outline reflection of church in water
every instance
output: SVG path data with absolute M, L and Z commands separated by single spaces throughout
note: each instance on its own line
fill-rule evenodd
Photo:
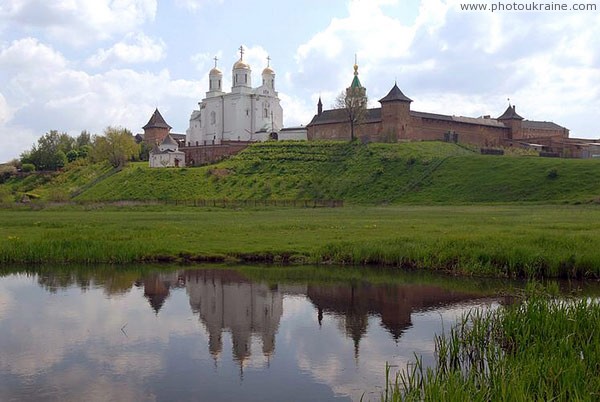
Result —
M 198 314 L 208 333 L 209 352 L 215 361 L 220 358 L 223 348 L 223 333 L 229 333 L 231 337 L 233 359 L 242 366 L 250 358 L 253 339 L 261 339 L 263 355 L 269 358 L 275 352 L 275 338 L 283 311 L 283 297 L 287 294 L 305 295 L 315 308 L 316 324 L 321 325 L 323 320 L 336 320 L 343 334 L 353 340 L 355 357 L 358 357 L 361 339 L 367 334 L 370 317 L 379 317 L 381 324 L 397 342 L 412 324 L 411 317 L 414 313 L 474 298 L 473 294 L 448 290 L 436 286 L 420 284 L 402 285 L 375 285 L 367 283 L 349 284 L 296 286 L 279 285 L 272 288 L 263 283 L 253 282 L 234 270 L 219 270 L 202 269 L 159 274 L 150 276 L 138 281 L 138 285 L 144 284 L 144 294 L 157 315 L 173 288 L 185 288 L 193 314 Z
M 260 337 L 262 344 L 262 353 L 268 357 L 273 353 L 275 348 L 275 338 L 283 311 L 283 295 L 277 288 L 271 289 L 265 284 L 251 282 L 235 271 L 200 270 L 186 272 L 186 286 L 192 311 L 200 316 L 201 321 L 205 324 L 209 338 L 209 352 L 215 359 L 219 357 L 223 347 L 222 335 L 225 330 L 231 333 L 233 358 L 241 364 L 250 356 L 250 349 L 252 338 L 256 336 Z
M 340 329 L 354 342 L 355 358 L 359 355 L 360 341 L 367 332 L 369 317 L 378 315 L 382 327 L 386 329 L 397 342 L 403 333 L 412 326 L 411 317 L 413 313 L 466 300 L 474 297 L 468 293 L 451 291 L 439 287 L 428 285 L 374 285 L 367 283 L 358 284 L 326 285 L 309 285 L 306 294 L 317 310 L 317 319 L 320 326 L 324 317 L 324 313 L 328 313 L 339 320 Z

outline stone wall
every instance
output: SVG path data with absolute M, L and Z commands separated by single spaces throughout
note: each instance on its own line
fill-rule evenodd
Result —
M 541 138 L 543 137 L 548 138 L 552 137 L 553 138 L 569 138 L 569 130 L 565 129 L 542 129 L 526 128 L 522 128 L 522 137 L 520 138 L 526 139 Z
M 455 131 L 458 135 L 458 142 L 471 144 L 479 146 L 499 146 L 508 134 L 508 128 L 464 123 L 459 122 L 424 118 L 415 116 L 411 116 L 410 124 L 407 124 L 401 120 L 397 121 L 397 126 L 386 124 L 383 130 L 381 122 L 371 122 L 358 125 L 355 129 L 355 135 L 359 140 L 374 142 L 394 142 L 400 140 L 413 140 L 417 141 L 432 140 L 444 141 L 447 131 Z M 350 140 L 350 126 L 348 122 L 336 123 L 321 124 L 307 127 L 307 140 Z
M 158 128 L 154 128 L 144 129 L 144 141 L 151 146 L 156 144 L 160 144 L 169 133 L 170 130 L 165 128 Z
M 194 146 L 188 146 L 179 149 L 185 153 L 186 166 L 199 166 L 218 162 L 226 157 L 234 155 L 247 147 L 251 142 L 243 142 L 224 142 L 218 145 Z

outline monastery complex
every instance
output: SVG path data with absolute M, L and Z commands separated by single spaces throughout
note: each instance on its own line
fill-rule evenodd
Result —
M 223 90 L 223 73 L 217 66 L 217 57 L 208 77 L 209 85 L 205 96 L 191 114 L 186 134 L 174 134 L 157 109 L 144 127 L 144 135 L 137 138 L 153 146 L 150 156 L 150 166 L 157 167 L 203 165 L 237 153 L 253 142 L 271 140 L 351 140 L 352 136 L 362 142 L 437 141 L 443 141 L 473 145 L 485 150 L 507 147 L 520 147 L 537 150 L 543 156 L 588 157 L 600 157 L 600 142 L 580 139 L 571 139 L 567 128 L 552 122 L 528 120 L 518 114 L 515 106 L 509 104 L 506 110 L 498 116 L 464 117 L 411 110 L 412 100 L 402 92 L 396 83 L 386 95 L 379 99 L 380 107 L 363 110 L 360 119 L 353 119 L 347 108 L 324 110 L 320 97 L 317 106 L 317 113 L 305 127 L 283 128 L 283 112 L 276 87 L 276 74 L 268 59 L 261 75 L 262 81 L 260 86 L 252 87 L 251 66 L 243 60 L 244 50 L 240 46 L 240 58 L 232 66 L 232 85 L 230 93 Z M 363 98 L 366 105 L 366 91 L 358 77 L 358 65 L 355 63 L 352 83 L 346 90 L 346 98 L 356 97 L 359 104 Z

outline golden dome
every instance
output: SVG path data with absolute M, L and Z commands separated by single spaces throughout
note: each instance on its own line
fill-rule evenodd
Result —
M 234 64 L 233 69 L 250 69 L 250 66 L 241 59 Z
M 222 75 L 222 74 L 221 70 L 216 67 L 214 67 L 214 68 L 210 70 L 209 75 Z
M 275 74 L 274 70 L 269 67 L 266 67 L 263 71 L 262 73 L 263 75 L 268 74 L 274 75 Z

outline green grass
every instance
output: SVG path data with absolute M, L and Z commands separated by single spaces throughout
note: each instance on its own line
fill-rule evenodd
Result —
M 386 401 L 489 401 L 572 400 L 591 401 L 600 399 L 600 332 L 597 327 L 600 317 L 600 304 L 597 299 L 556 299 L 533 292 L 520 302 L 494 310 L 474 310 L 465 315 L 448 334 L 435 336 L 437 363 L 433 368 L 424 368 L 420 359 L 408 365 L 406 371 L 399 373 L 393 383 L 389 380 L 389 367 L 386 368 L 387 380 L 387 391 L 381 398 Z
M 469 153 L 462 148 L 449 144 L 432 142 L 424 143 L 408 143 L 399 145 L 375 144 L 365 146 L 355 143 L 329 142 L 305 143 L 263 143 L 254 145 L 220 164 L 198 168 L 176 169 L 150 169 L 145 163 L 134 164 L 124 171 L 102 182 L 80 195 L 75 200 L 84 201 L 180 199 L 342 199 L 354 202 L 388 202 L 401 193 L 413 182 L 418 180 L 429 171 L 434 163 L 451 155 Z
M 440 142 L 410 142 L 394 144 L 364 144 L 341 142 L 266 142 L 252 145 L 237 155 L 215 165 L 196 168 L 168 169 L 150 169 L 146 162 L 133 163 L 121 172 L 110 174 L 110 166 L 96 166 L 73 165 L 60 175 L 34 175 L 21 180 L 14 180 L 7 186 L 15 194 L 30 193 L 43 200 L 64 201 L 70 198 L 80 202 L 132 200 L 140 201 L 217 199 L 238 200 L 271 200 L 338 199 L 353 204 L 443 204 L 532 202 L 539 203 L 600 203 L 600 161 L 542 158 L 511 153 L 506 156 L 483 156 L 459 145 Z M 7 184 L 0 187 L 0 197 L 5 198 Z
M 0 192 L 11 196 L 1 200 L 8 204 L 8 201 L 21 200 L 24 194 L 35 200 L 38 199 L 46 201 L 61 202 L 70 200 L 72 196 L 82 191 L 108 175 L 113 171 L 112 167 L 106 163 L 94 164 L 88 164 L 81 160 L 77 161 L 68 165 L 62 173 L 55 172 L 37 173 L 32 174 L 22 179 L 16 178 L 11 179 L 7 183 L 0 185 Z
M 88 207 L 48 208 L 36 211 L 23 208 L 0 209 L 0 263 L 122 263 L 152 261 L 228 261 L 309 264 L 380 265 L 460 274 L 511 277 L 600 277 L 600 250 L 596 245 L 600 228 L 600 206 L 480 206 L 406 206 L 299 209 L 285 208 L 257 209 L 231 209 L 160 206 L 92 208 Z

